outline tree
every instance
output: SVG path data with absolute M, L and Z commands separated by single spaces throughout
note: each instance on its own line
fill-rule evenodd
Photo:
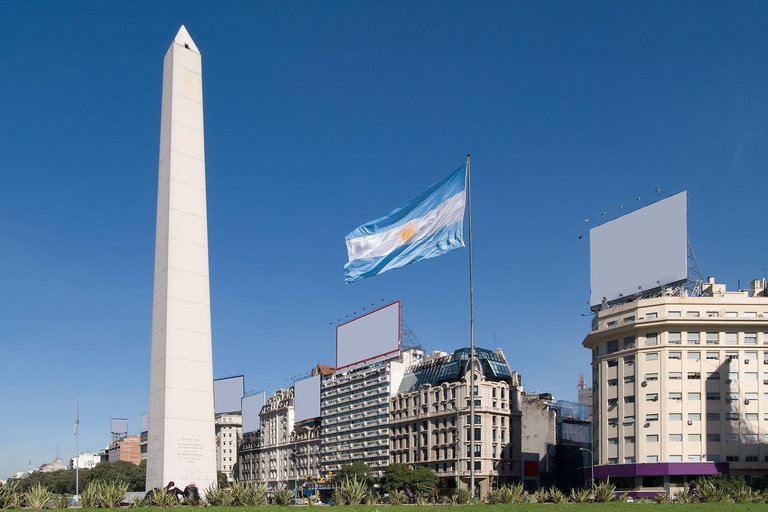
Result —
M 223 489 L 229 487 L 229 485 L 226 474 L 221 471 L 217 470 L 217 484 L 220 489 Z
M 439 477 L 429 468 L 425 466 L 421 466 L 414 470 L 401 463 L 395 463 L 388 466 L 381 480 L 381 486 L 387 492 L 392 492 L 398 490 L 406 491 L 410 500 L 414 499 L 419 492 L 425 492 L 429 494 L 433 494 L 431 489 L 436 488 L 439 483 Z
M 407 465 L 400 463 L 395 463 L 389 465 L 386 469 L 380 481 L 382 488 L 389 493 L 398 490 L 400 490 L 408 492 L 408 488 L 411 482 L 413 472 Z
M 369 486 L 373 484 L 372 469 L 362 461 L 355 461 L 350 465 L 342 465 L 340 470 L 335 477 L 341 480 L 349 480 L 356 479 L 359 481 L 364 482 Z

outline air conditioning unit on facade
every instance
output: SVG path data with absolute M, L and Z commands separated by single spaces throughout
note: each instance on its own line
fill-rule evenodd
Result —
M 691 424 L 692 426 L 694 422 L 692 421 L 694 420 L 688 420 L 687 423 L 690 427 Z

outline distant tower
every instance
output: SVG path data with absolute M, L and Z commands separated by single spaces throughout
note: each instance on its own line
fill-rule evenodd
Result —
M 579 390 L 583 390 L 586 389 L 585 379 L 583 374 L 579 376 L 578 385 L 579 386 L 577 386 Z
M 164 58 L 159 166 L 149 402 L 146 490 L 163 487 L 172 480 L 181 488 L 193 481 L 202 491 L 216 481 L 216 458 L 213 389 L 204 148 L 201 55 L 183 25 Z

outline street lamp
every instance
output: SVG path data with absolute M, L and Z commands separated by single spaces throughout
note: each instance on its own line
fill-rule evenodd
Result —
M 456 456 L 456 475 L 457 479 L 456 483 L 457 487 L 457 492 L 460 488 L 460 425 L 460 413 L 468 407 L 457 408 L 453 407 L 449 410 L 456 412 L 456 432 L 455 430 L 456 438 L 455 444 Z
M 590 459 L 591 479 L 591 486 L 594 490 L 594 458 L 593 453 L 590 449 L 582 448 L 577 449 L 580 451 L 585 451 L 589 453 L 590 455 Z
M 297 485 L 298 477 L 298 451 L 297 449 L 298 437 L 295 432 L 290 434 L 290 439 L 294 446 L 293 451 L 294 478 L 294 487 L 293 491 L 294 499 L 298 499 L 297 491 L 298 483 Z

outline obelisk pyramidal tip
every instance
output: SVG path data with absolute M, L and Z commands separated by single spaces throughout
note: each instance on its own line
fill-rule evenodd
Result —
M 216 461 L 213 392 L 205 169 L 201 54 L 182 25 L 164 58 L 160 142 L 150 375 L 146 489 L 163 488 L 172 480 L 181 488 L 191 483 L 204 490 L 216 481 Z

